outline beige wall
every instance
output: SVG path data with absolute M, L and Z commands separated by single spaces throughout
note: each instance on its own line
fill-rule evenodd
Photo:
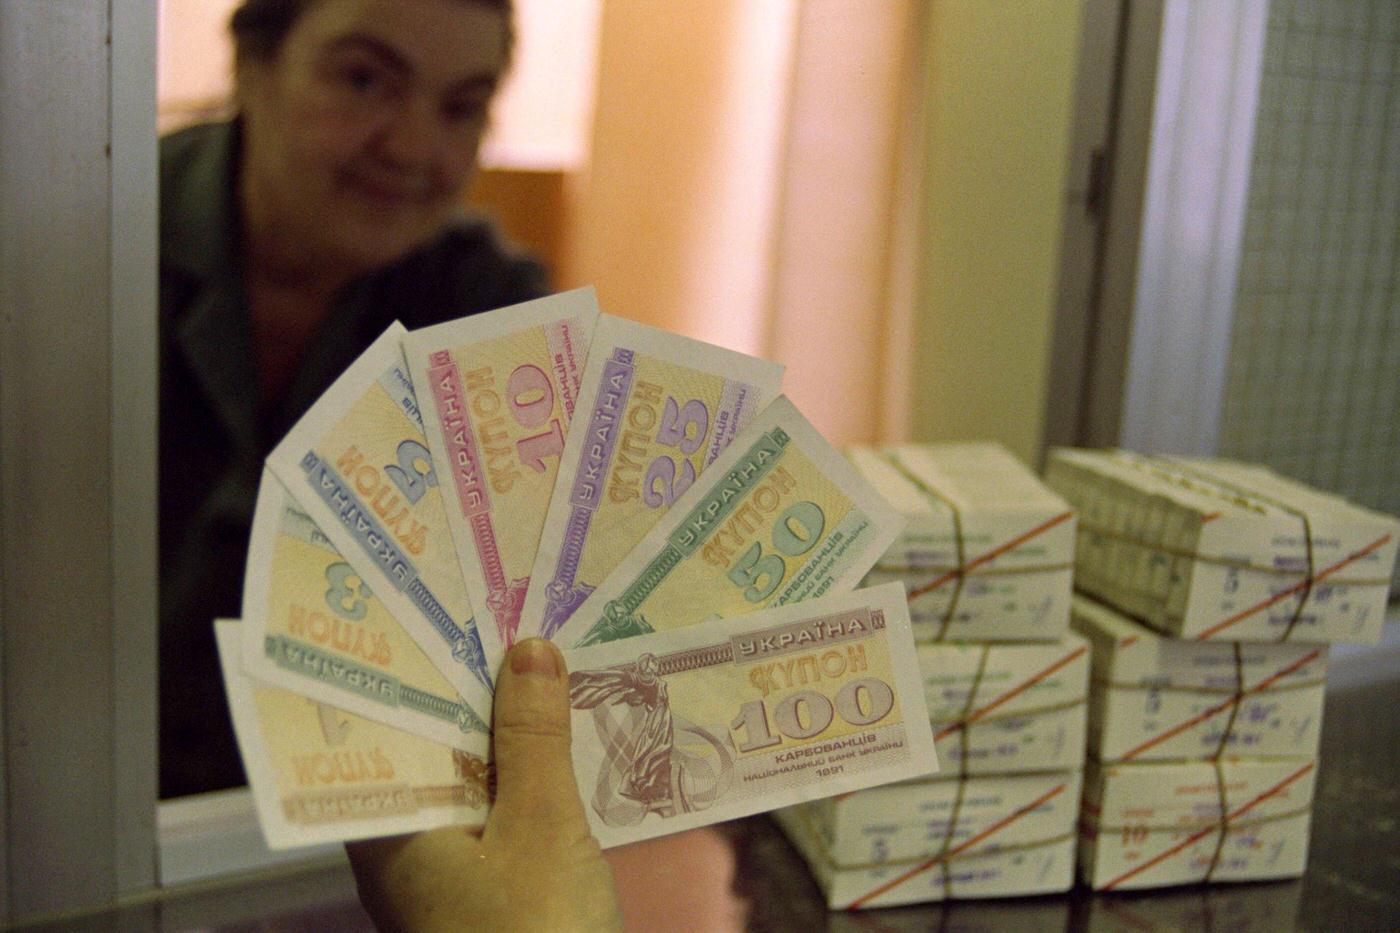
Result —
M 917 272 L 911 426 L 914 440 L 994 439 L 1027 461 L 1036 463 L 1042 441 L 1048 360 L 1057 285 L 1058 256 L 1081 6 L 1064 0 L 1020 0 L 992 5 L 978 0 L 934 0 L 928 11 L 926 45 L 925 168 L 922 199 L 922 254 Z
M 655 0 L 608 0 L 603 6 L 591 165 L 577 181 L 561 284 L 596 284 L 603 310 L 785 363 L 785 391 L 821 432 L 838 445 L 904 434 L 888 427 L 899 405 L 887 403 L 893 385 L 904 402 L 909 341 L 896 325 L 892 258 L 904 227 L 897 195 L 909 87 L 916 0 L 712 0 L 668 5 Z
M 795 8 L 790 0 L 754 4 L 746 0 L 707 0 L 701 3 L 658 3 L 653 0 L 608 0 L 603 4 L 590 166 L 578 180 L 570 253 L 560 281 L 595 284 L 603 310 L 749 353 L 763 353 L 765 312 L 771 287 L 772 217 L 778 195 L 780 154 L 787 100 Z
M 516 39 L 511 68 L 493 105 L 492 120 L 481 150 L 481 163 L 490 170 L 553 172 L 574 170 L 586 162 L 592 111 L 601 0 L 514 0 Z M 157 97 L 161 132 L 170 131 L 193 122 L 226 117 L 231 109 L 233 54 L 228 21 L 241 0 L 158 0 Z
M 903 319 L 898 284 L 891 275 L 895 252 L 910 232 L 899 216 L 901 158 L 910 154 L 905 130 L 916 36 L 916 0 L 805 0 L 800 6 L 790 108 L 787 121 L 781 198 L 775 220 L 772 303 L 766 355 L 788 366 L 783 390 L 833 444 L 868 443 L 897 433 L 900 412 L 886 402 L 894 386 L 901 401 L 907 390 L 907 339 L 890 347 Z

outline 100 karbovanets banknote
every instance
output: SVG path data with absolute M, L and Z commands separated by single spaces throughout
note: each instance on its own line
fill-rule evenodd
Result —
M 672 630 L 564 652 L 569 666 L 574 770 L 594 834 L 605 848 L 878 784 L 928 774 L 938 767 L 902 584 L 889 584 L 681 630 Z

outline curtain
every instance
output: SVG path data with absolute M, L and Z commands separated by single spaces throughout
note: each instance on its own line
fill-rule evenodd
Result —
M 709 0 L 701 4 L 662 4 L 646 0 L 606 0 L 600 24 L 597 92 L 588 167 L 573 178 L 568 246 L 560 272 L 561 283 L 596 285 L 604 310 L 787 364 L 786 392 L 822 432 L 837 444 L 904 439 L 909 395 L 909 315 L 917 146 L 917 0 Z

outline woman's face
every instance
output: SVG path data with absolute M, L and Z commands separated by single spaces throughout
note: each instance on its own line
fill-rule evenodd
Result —
M 239 67 L 238 98 L 245 129 L 241 185 L 245 219 L 254 248 L 273 248 L 281 264 L 331 266 L 355 274 L 391 262 L 433 237 L 455 209 L 472 173 L 491 98 L 506 64 L 507 14 L 467 0 L 318 0 L 295 22 L 272 59 L 244 61 Z

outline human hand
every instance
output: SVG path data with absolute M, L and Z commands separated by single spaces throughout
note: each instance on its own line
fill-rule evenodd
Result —
M 346 844 L 362 903 L 381 930 L 618 930 L 622 924 L 613 877 L 588 826 L 571 763 L 568 679 L 561 653 L 551 642 L 528 638 L 509 651 L 497 677 L 493 731 L 497 795 L 482 831 L 456 827 Z

